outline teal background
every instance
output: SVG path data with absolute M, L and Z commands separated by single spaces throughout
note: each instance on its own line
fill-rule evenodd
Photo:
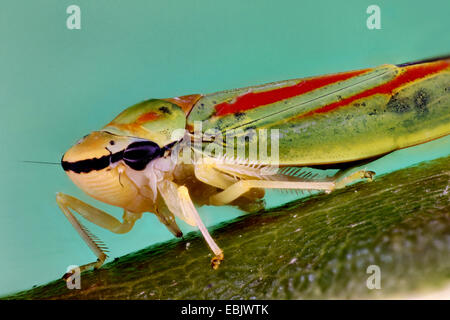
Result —
M 121 210 L 100 203 L 86 196 L 72 184 L 58 165 L 23 164 L 22 160 L 59 161 L 63 153 L 82 136 L 106 124 L 125 107 L 149 98 L 168 97 L 193 93 L 205 93 L 285 79 L 351 70 L 388 63 L 398 63 L 450 53 L 450 1 L 266 1 L 232 0 L 222 1 L 200 0 L 178 1 L 46 0 L 34 1 L 2 0 L 0 6 L 0 128 L 1 138 L 0 161 L 0 295 L 28 288 L 60 277 L 69 265 L 91 262 L 95 257 L 57 207 L 54 197 L 57 191 L 70 194 L 121 217 Z M 153 215 L 147 213 L 128 235 L 116 235 L 88 224 L 91 230 L 111 248 L 111 259 L 173 237 Z M 423 145 L 394 153 L 368 166 L 379 174 L 449 154 L 450 138 L 446 137 Z M 237 216 L 241 212 L 231 207 L 216 208 L 202 207 L 199 211 L 206 224 L 210 226 Z M 75 3 L 81 7 L 82 30 L 66 29 L 66 7 Z M 375 3 L 381 7 L 381 30 L 368 30 L 366 26 L 366 7 Z M 285 194 L 269 193 L 268 200 L 272 206 L 296 198 Z M 180 226 L 185 233 L 194 229 L 181 222 Z

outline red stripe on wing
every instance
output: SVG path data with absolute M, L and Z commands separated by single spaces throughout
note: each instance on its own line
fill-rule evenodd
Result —
M 368 97 L 375 94 L 392 94 L 394 90 L 410 82 L 420 79 L 448 68 L 450 65 L 449 61 L 440 61 L 438 62 L 421 65 L 414 65 L 406 67 L 404 71 L 395 78 L 389 82 L 347 98 L 340 101 L 329 104 L 312 111 L 305 113 L 297 118 L 300 118 L 312 115 L 312 114 L 329 112 L 338 108 L 349 104 L 357 100 Z
M 215 116 L 222 116 L 256 108 L 263 105 L 266 105 L 297 96 L 330 84 L 349 79 L 349 78 L 357 76 L 368 71 L 370 69 L 363 69 L 365 70 L 360 70 L 324 76 L 312 78 L 308 80 L 303 80 L 294 85 L 270 90 L 256 93 L 250 92 L 241 95 L 236 98 L 234 102 L 231 103 L 227 102 L 220 103 L 215 106 Z

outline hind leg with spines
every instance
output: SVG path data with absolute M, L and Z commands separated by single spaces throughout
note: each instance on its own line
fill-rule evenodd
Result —
M 242 179 L 231 184 L 229 182 L 229 176 L 225 173 L 234 174 L 234 172 L 223 171 L 225 170 L 219 166 L 211 180 L 211 184 L 216 185 L 220 185 L 220 177 L 223 177 L 223 184 L 228 186 L 224 190 L 210 197 L 210 205 L 225 205 L 230 203 L 243 195 L 253 188 L 268 189 L 283 189 L 306 190 L 321 190 L 328 193 L 336 189 L 343 188 L 349 184 L 360 179 L 366 178 L 371 181 L 375 173 L 372 171 L 361 170 L 354 172 L 355 168 L 348 169 L 339 171 L 331 180 L 304 180 L 290 176 L 285 176 L 277 174 L 271 177 L 267 180 L 260 179 L 256 180 L 250 179 Z M 201 176 L 203 182 L 208 183 L 208 175 L 205 174 Z M 196 174 L 204 171 L 200 168 L 197 168 Z M 238 171 L 242 173 L 242 168 Z

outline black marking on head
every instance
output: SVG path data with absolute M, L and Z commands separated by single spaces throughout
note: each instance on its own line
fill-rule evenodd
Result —
M 168 108 L 166 106 L 162 106 L 158 109 L 163 113 L 168 114 L 172 114 L 172 111 Z
M 116 153 L 108 155 L 103 156 L 99 158 L 94 158 L 82 160 L 74 162 L 70 162 L 61 160 L 61 165 L 65 171 L 71 171 L 77 173 L 88 173 L 92 171 L 98 171 L 107 168 L 111 164 L 122 160 L 123 156 L 123 150 Z
M 395 94 L 389 101 L 386 107 L 387 110 L 396 113 L 403 113 L 411 111 L 411 107 L 406 99 L 398 99 Z
M 76 173 L 87 173 L 94 170 L 98 171 L 104 169 L 110 165 L 110 155 L 106 155 L 108 156 L 103 156 L 99 158 L 95 158 L 77 161 L 75 162 L 60 161 L 62 166 L 65 171 L 72 171 Z
M 123 159 L 123 157 L 124 151 L 122 151 L 124 150 L 120 151 L 110 155 L 110 161 L 111 163 L 115 163 Z
M 88 173 L 92 171 L 98 171 L 104 169 L 113 164 L 122 160 L 131 168 L 139 171 L 145 169 L 145 168 L 149 162 L 156 158 L 164 156 L 166 152 L 170 150 L 177 142 L 177 141 L 170 143 L 162 148 L 161 148 L 154 142 L 146 140 L 133 142 L 124 150 L 97 158 L 87 159 L 74 162 L 70 162 L 61 160 L 61 165 L 65 171 L 71 171 L 77 173 Z

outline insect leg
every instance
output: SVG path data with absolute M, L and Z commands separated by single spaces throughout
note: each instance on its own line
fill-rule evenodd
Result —
M 230 203 L 243 195 L 253 188 L 260 189 L 286 189 L 309 190 L 323 190 L 327 192 L 342 188 L 352 182 L 363 178 L 367 178 L 371 180 L 375 173 L 372 171 L 361 170 L 351 173 L 358 168 L 354 167 L 339 171 L 333 178 L 320 181 L 309 180 L 308 176 L 300 177 L 292 176 L 281 174 L 275 174 L 267 176 L 261 175 L 253 168 L 241 165 L 228 166 L 224 166 L 220 164 L 216 164 L 214 168 L 217 168 L 216 175 L 214 181 L 218 180 L 220 176 L 227 177 L 227 174 L 236 175 L 240 175 L 240 180 L 233 184 L 229 184 L 224 190 L 210 197 L 210 205 L 224 205 Z M 207 177 L 203 182 L 208 183 Z
M 334 188 L 339 189 L 343 188 L 346 186 L 355 181 L 366 178 L 368 181 L 372 181 L 375 174 L 375 172 L 373 171 L 359 170 L 350 174 L 351 170 L 346 170 L 342 172 L 339 172 L 334 176 L 336 180 L 335 181 L 336 187 Z
M 209 185 L 223 189 L 225 189 L 235 183 L 237 179 L 234 179 L 230 176 L 224 174 L 214 169 L 214 165 L 205 164 L 201 165 L 195 165 L 195 175 L 197 179 Z
M 158 184 L 158 188 L 168 207 L 175 215 L 191 225 L 198 227 L 204 238 L 211 249 L 216 256 L 211 260 L 212 268 L 217 269 L 224 256 L 222 251 L 212 238 L 202 221 L 189 195 L 188 190 L 185 186 L 179 186 L 171 181 L 163 180 Z
M 68 220 L 97 257 L 97 261 L 81 266 L 79 271 L 81 271 L 93 268 L 98 268 L 103 264 L 107 257 L 107 247 L 85 227 L 84 227 L 72 213 L 72 211 L 76 212 L 89 221 L 101 227 L 109 230 L 115 233 L 125 233 L 131 230 L 134 225 L 135 221 L 141 217 L 141 214 L 137 214 L 124 211 L 123 219 L 123 223 L 112 216 L 76 198 L 62 193 L 58 193 L 56 199 L 58 205 Z M 72 272 L 68 272 L 63 277 L 65 280 Z
M 217 269 L 224 258 L 223 252 L 214 241 L 202 221 L 189 195 L 188 190 L 185 186 L 182 186 L 177 189 L 181 201 L 180 202 L 181 207 L 185 215 L 192 217 L 196 222 L 197 226 L 201 232 L 206 241 L 216 256 L 211 260 L 211 264 L 214 269 Z
M 319 190 L 332 191 L 335 187 L 335 183 L 326 181 L 322 182 L 296 181 L 285 181 L 251 180 L 241 180 L 223 191 L 216 194 L 210 197 L 210 204 L 215 205 L 224 205 L 233 201 L 253 188 L 272 189 L 290 189 L 313 190 Z
M 175 220 L 175 218 L 173 214 L 167 206 L 164 200 L 161 196 L 162 195 L 158 195 L 157 200 L 157 202 L 155 214 L 158 218 L 161 223 L 163 223 L 172 234 L 177 237 L 182 237 L 183 235 L 182 231 L 179 228 Z

